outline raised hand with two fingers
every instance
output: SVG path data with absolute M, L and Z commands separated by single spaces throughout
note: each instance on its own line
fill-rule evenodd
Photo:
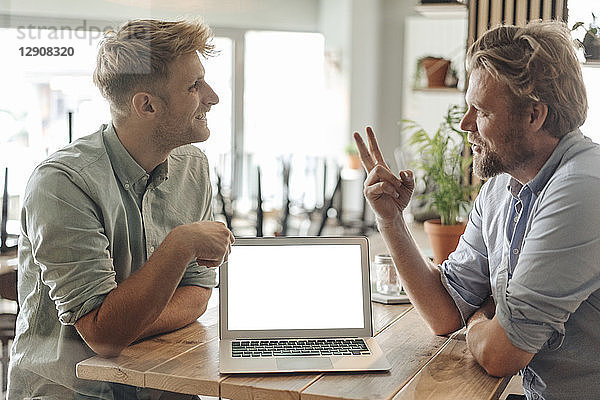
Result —
M 395 218 L 402 215 L 403 210 L 406 208 L 414 190 L 414 176 L 412 171 L 408 170 L 401 170 L 397 176 L 393 173 L 385 161 L 381 152 L 374 133 L 371 127 L 366 127 L 366 133 L 368 144 L 368 148 L 358 132 L 354 132 L 354 138 L 359 152 L 360 158 L 367 175 L 364 185 L 364 194 L 379 221 L 393 220 Z

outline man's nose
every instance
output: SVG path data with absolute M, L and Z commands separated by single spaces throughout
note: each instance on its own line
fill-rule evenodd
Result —
M 472 132 L 476 130 L 475 126 L 474 117 L 475 113 L 470 109 L 469 108 L 463 117 L 460 122 L 460 129 L 464 131 L 467 131 Z
M 219 103 L 219 98 L 215 91 L 213 90 L 211 86 L 207 84 L 208 89 L 209 91 L 208 95 L 208 99 L 207 103 L 211 106 L 215 105 Z

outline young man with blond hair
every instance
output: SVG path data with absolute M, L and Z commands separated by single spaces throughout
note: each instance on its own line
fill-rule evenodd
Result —
M 139 339 L 180 328 L 194 321 L 203 314 L 216 281 L 215 269 L 226 260 L 234 239 L 224 224 L 212 221 L 211 190 L 207 157 L 191 143 L 206 141 L 210 135 L 205 115 L 219 99 L 204 78 L 204 69 L 198 55 L 211 55 L 210 29 L 201 22 L 180 21 L 134 20 L 107 34 L 99 50 L 94 81 L 110 104 L 112 122 L 50 156 L 35 169 L 27 186 L 21 217 L 18 288 L 20 310 L 10 363 L 8 399 L 115 399 L 170 398 L 171 394 L 103 382 L 82 380 L 75 377 L 75 363 L 96 354 L 107 357 L 117 356 L 126 346 Z M 189 398 L 183 395 L 172 395 L 176 398 Z
M 378 227 L 386 243 L 412 302 L 436 334 L 446 334 L 465 326 L 468 347 L 478 362 L 492 375 L 505 376 L 522 371 L 526 399 L 565 399 L 600 398 L 600 369 L 597 354 L 600 341 L 600 218 L 597 202 L 600 197 L 600 147 L 582 135 L 579 129 L 586 119 L 587 101 L 581 70 L 568 29 L 563 23 L 535 21 L 521 27 L 503 26 L 488 31 L 472 45 L 467 54 L 469 82 L 466 98 L 468 108 L 460 127 L 467 132 L 474 155 L 474 172 L 487 181 L 480 191 L 457 249 L 438 267 L 421 256 L 402 217 L 415 187 L 412 171 L 400 171 L 397 177 L 385 163 L 372 130 L 367 128 L 369 149 L 356 132 L 355 137 L 367 175 L 364 192 L 376 215 Z

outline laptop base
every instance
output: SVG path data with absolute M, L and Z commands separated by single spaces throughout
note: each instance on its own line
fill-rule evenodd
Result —
M 289 357 L 271 357 L 237 358 L 231 357 L 231 340 L 220 340 L 219 372 L 224 374 L 245 373 L 283 373 L 296 372 L 357 371 L 388 371 L 391 367 L 374 338 L 364 338 L 372 354 L 357 356 L 333 356 L 327 357 L 321 356 Z

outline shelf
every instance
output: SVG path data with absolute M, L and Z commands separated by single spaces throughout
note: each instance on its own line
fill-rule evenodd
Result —
M 415 6 L 415 11 L 425 17 L 432 18 L 467 18 L 467 8 L 464 3 L 456 2 L 451 3 L 440 3 L 422 4 Z
M 580 65 L 585 68 L 591 67 L 589 68 L 600 68 L 600 60 L 598 61 L 586 61 Z

